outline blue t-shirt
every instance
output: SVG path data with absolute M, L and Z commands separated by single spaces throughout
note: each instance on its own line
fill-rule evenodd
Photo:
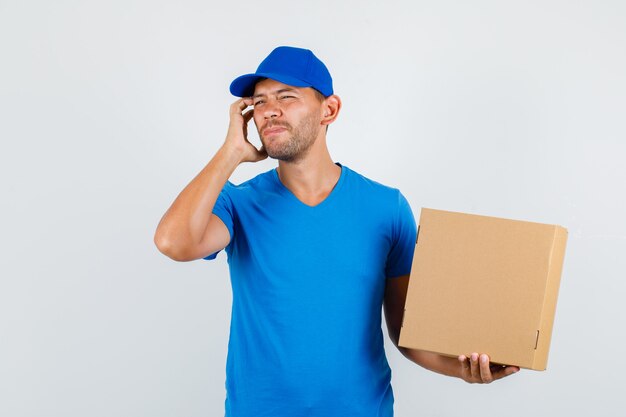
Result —
M 226 416 L 237 417 L 351 416 L 388 417 L 393 415 L 393 395 L 390 383 L 391 373 L 385 356 L 381 326 L 381 311 L 386 279 L 409 274 L 416 240 L 416 224 L 408 202 L 398 190 L 384 186 L 338 164 L 342 169 L 336 186 L 324 201 L 313 207 L 304 204 L 282 184 L 275 168 L 237 186 L 227 183 L 219 196 L 213 211 L 229 229 L 231 240 L 226 249 L 230 269 L 233 301 L 226 374 Z M 215 259 L 215 253 L 205 259 Z

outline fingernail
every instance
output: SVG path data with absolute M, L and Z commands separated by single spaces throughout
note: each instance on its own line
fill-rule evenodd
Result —
M 482 355 L 481 358 L 480 357 L 482 363 L 486 363 L 488 360 L 487 356 L 486 355 Z

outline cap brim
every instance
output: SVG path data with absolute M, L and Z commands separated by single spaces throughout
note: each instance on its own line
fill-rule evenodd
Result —
M 248 97 L 253 96 L 256 83 L 263 79 L 267 78 L 295 87 L 311 87 L 311 84 L 299 79 L 281 74 L 269 73 L 257 73 L 253 74 L 247 74 L 236 78 L 230 85 L 230 91 L 234 96 L 241 97 Z

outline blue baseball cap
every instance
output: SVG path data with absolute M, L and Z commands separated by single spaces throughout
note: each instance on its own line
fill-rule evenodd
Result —
M 274 49 L 261 63 L 255 73 L 243 75 L 235 79 L 230 86 L 230 91 L 234 96 L 243 97 L 251 97 L 254 93 L 254 88 L 257 82 L 263 79 L 268 78 L 295 87 L 311 87 L 317 90 L 326 97 L 333 95 L 332 78 L 324 63 L 317 58 L 311 50 L 286 46 L 281 46 Z

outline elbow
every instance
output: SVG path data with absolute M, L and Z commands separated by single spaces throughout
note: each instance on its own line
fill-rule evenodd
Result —
M 394 345 L 399 349 L 401 349 L 399 345 L 400 327 L 397 322 L 399 321 L 395 320 L 390 320 L 388 317 L 387 324 L 387 329 L 389 338 Z
M 388 329 L 389 338 L 393 344 L 398 350 L 402 355 L 410 359 L 411 359 L 411 349 L 404 347 L 399 345 L 399 341 L 400 329 L 398 326 L 389 326 Z
M 159 251 L 166 256 L 175 261 L 180 262 L 185 262 L 190 261 L 196 259 L 190 256 L 180 245 L 176 245 L 171 238 L 161 233 L 157 230 L 153 239 L 156 246 Z
M 399 350 L 400 348 L 400 347 L 398 343 L 399 341 L 399 334 L 390 330 L 388 330 L 388 334 L 389 338 L 395 347 L 396 346 Z

